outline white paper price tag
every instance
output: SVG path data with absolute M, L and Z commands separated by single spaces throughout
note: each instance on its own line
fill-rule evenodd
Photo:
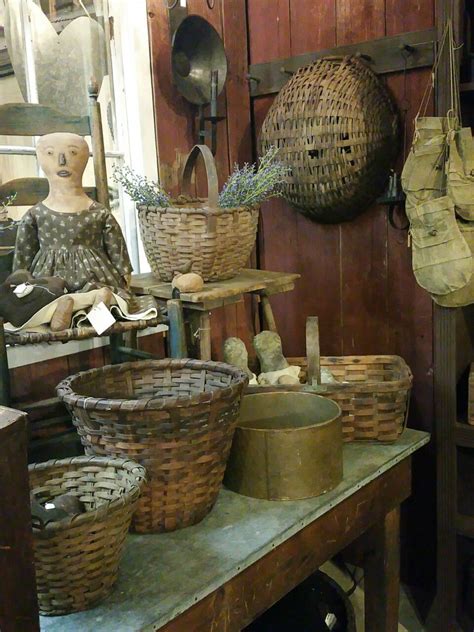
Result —
M 96 331 L 99 336 L 117 321 L 103 302 L 102 302 L 95 306 L 94 306 L 88 314 L 87 317 L 89 321 L 92 326 Z
M 14 288 L 13 292 L 18 298 L 22 298 L 28 295 L 34 290 L 34 286 L 28 283 L 22 283 Z

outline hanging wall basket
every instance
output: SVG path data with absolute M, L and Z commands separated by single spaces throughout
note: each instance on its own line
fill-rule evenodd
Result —
M 297 71 L 276 97 L 263 123 L 260 140 L 264 152 L 271 144 L 280 147 L 279 157 L 288 166 L 289 171 L 283 193 L 288 202 L 306 215 L 319 222 L 334 223 L 352 219 L 365 209 L 381 193 L 398 150 L 398 118 L 394 103 L 384 85 L 369 67 L 357 57 L 332 57 L 319 60 Z

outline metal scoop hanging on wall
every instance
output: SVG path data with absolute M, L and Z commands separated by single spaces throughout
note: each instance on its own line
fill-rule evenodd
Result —
M 172 69 L 174 81 L 178 90 L 187 101 L 199 107 L 199 144 L 205 144 L 206 138 L 210 137 L 211 152 L 215 155 L 217 142 L 217 122 L 226 118 L 217 115 L 217 99 L 224 87 L 227 75 L 227 61 L 222 40 L 212 25 L 203 18 L 197 15 L 190 15 L 181 22 L 173 36 L 172 47 Z M 205 107 L 209 105 L 209 114 L 205 114 Z M 210 123 L 210 131 L 206 131 L 206 123 Z

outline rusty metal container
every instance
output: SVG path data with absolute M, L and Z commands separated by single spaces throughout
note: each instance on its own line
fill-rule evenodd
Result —
M 313 393 L 284 391 L 280 392 L 261 392 L 244 396 L 239 420 L 235 433 L 223 483 L 231 490 L 244 495 L 269 500 L 284 500 L 301 499 L 316 496 L 331 490 L 341 482 L 343 474 L 341 409 L 336 402 Z

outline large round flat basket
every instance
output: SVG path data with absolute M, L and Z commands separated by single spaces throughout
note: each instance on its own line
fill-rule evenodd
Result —
M 260 139 L 263 152 L 274 144 L 280 149 L 279 156 L 289 169 L 283 193 L 288 202 L 316 221 L 334 223 L 352 219 L 371 204 L 384 187 L 398 150 L 398 116 L 393 102 L 383 83 L 367 65 L 357 57 L 333 58 L 319 60 L 297 71 L 278 94 L 263 123 Z

